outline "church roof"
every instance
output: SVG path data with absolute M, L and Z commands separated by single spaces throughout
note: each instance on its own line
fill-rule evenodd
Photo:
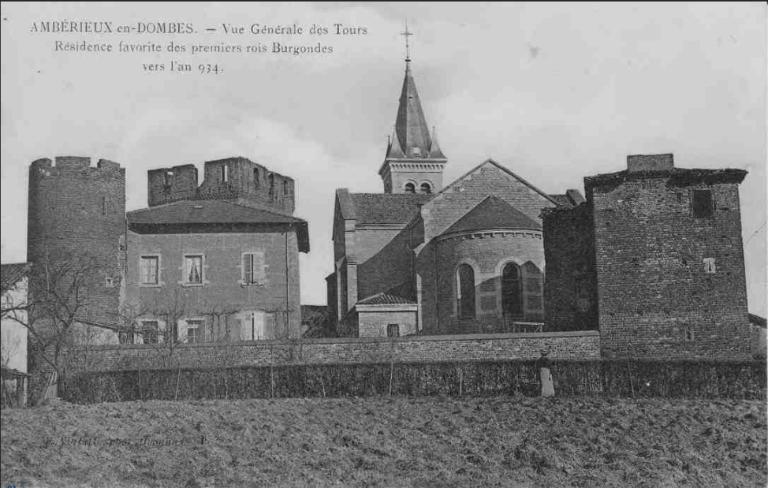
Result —
M 540 223 L 532 219 L 513 207 L 505 201 L 495 196 L 488 196 L 445 231 L 442 235 L 454 233 L 496 229 L 531 230 L 541 230 Z
M 358 224 L 404 224 L 409 222 L 418 211 L 420 205 L 430 200 L 434 196 L 429 194 L 418 194 L 358 193 L 349 193 L 349 208 L 342 210 L 344 219 L 356 219 Z

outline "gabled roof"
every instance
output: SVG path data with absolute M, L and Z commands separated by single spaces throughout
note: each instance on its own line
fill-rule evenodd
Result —
M 0 292 L 3 293 L 10 289 L 26 275 L 30 267 L 29 263 L 8 263 L 0 265 Z
M 435 194 L 435 196 L 448 192 L 448 191 L 467 177 L 475 172 L 484 166 L 489 164 L 494 166 L 513 177 L 540 195 L 554 204 L 559 204 L 551 195 L 547 194 L 526 180 L 494 160 L 489 158 L 468 171 Z
M 348 220 L 353 219 L 359 224 L 407 224 L 418 212 L 419 206 L 430 200 L 434 196 L 430 194 L 348 193 L 345 189 L 337 191 L 343 218 Z
M 223 225 L 242 224 L 255 225 L 294 224 L 297 230 L 297 235 L 299 239 L 299 249 L 303 252 L 308 252 L 309 246 L 307 223 L 302 219 L 270 209 L 260 207 L 253 204 L 238 203 L 220 200 L 184 200 L 133 211 L 126 213 L 129 226 Z
M 495 229 L 526 230 L 541 230 L 540 224 L 513 207 L 505 201 L 495 196 L 488 196 L 445 231 L 442 235 L 462 232 L 466 232 Z
M 406 298 L 395 295 L 382 292 L 368 297 L 357 302 L 357 305 L 399 305 L 397 304 L 410 305 L 417 303 Z

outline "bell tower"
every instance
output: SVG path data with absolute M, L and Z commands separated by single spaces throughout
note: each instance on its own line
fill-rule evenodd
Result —
M 406 40 L 406 60 L 405 75 L 401 92 L 394 131 L 388 142 L 385 159 L 379 171 L 384 184 L 384 193 L 433 193 L 441 190 L 443 171 L 447 159 L 439 147 L 434 129 L 430 133 L 422 108 L 412 73 L 408 39 L 413 34 L 409 32 L 406 24 L 404 35 Z

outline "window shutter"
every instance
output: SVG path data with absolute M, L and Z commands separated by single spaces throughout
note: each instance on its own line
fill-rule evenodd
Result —
M 254 282 L 253 277 L 254 279 L 253 272 L 253 254 L 244 254 L 243 257 L 244 283 L 248 284 Z
M 243 255 L 243 269 L 244 273 L 243 277 L 246 284 L 262 284 L 265 280 L 265 275 L 264 252 L 251 252 Z

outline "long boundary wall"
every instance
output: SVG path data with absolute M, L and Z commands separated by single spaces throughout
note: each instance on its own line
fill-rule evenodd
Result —
M 159 345 L 105 345 L 75 348 L 67 351 L 69 372 L 153 369 L 174 367 L 187 368 L 210 368 L 240 366 L 402 362 L 432 362 L 478 360 L 529 360 L 538 358 L 547 350 L 549 359 L 572 360 L 600 359 L 600 338 L 597 330 L 571 332 L 521 333 L 515 334 L 484 334 L 387 338 L 341 338 L 302 340 L 191 344 L 176 345 L 173 349 Z

